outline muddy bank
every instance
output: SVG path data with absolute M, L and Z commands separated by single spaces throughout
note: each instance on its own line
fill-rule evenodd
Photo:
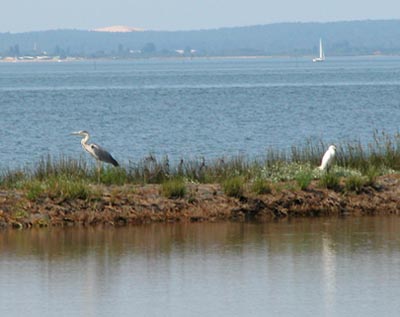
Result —
M 185 198 L 169 199 L 161 195 L 159 185 L 129 186 L 96 186 L 101 195 L 95 199 L 85 200 L 68 200 L 54 199 L 47 197 L 33 201 L 28 200 L 25 192 L 17 190 L 0 190 L 0 228 L 22 228 L 55 226 L 96 225 L 119 226 L 131 224 L 139 224 L 155 222 L 198 222 L 207 221 L 211 222 L 222 221 L 268 221 L 293 217 L 308 217 L 353 215 L 398 214 L 400 209 L 400 175 L 391 175 L 378 178 L 377 183 L 373 186 L 363 187 L 360 192 L 346 192 L 342 190 L 331 190 L 319 188 L 316 183 L 312 183 L 307 190 L 274 189 L 271 193 L 263 195 L 257 195 L 249 193 L 239 198 L 229 197 L 223 193 L 220 185 L 214 184 L 189 184 Z

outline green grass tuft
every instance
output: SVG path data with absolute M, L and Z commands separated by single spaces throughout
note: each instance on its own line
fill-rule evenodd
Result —
M 353 175 L 346 178 L 345 185 L 345 190 L 348 191 L 352 191 L 358 193 L 360 193 L 362 189 L 365 185 L 367 183 L 367 179 L 365 177 L 356 175 Z
M 265 194 L 270 194 L 272 191 L 272 187 L 271 183 L 261 178 L 256 178 L 252 184 L 251 187 L 251 191 L 255 193 L 256 194 L 262 195 Z
M 319 180 L 319 185 L 324 188 L 331 189 L 337 191 L 340 189 L 340 178 L 337 174 L 330 172 L 328 173 L 324 173 L 320 179 Z
M 380 172 L 378 168 L 374 166 L 371 166 L 365 171 L 366 183 L 365 185 L 369 186 L 373 186 L 375 185 L 377 181 L 377 177 L 379 176 Z
M 100 182 L 107 185 L 123 185 L 129 182 L 129 176 L 126 170 L 122 168 L 118 167 L 119 168 L 111 167 L 107 167 L 102 169 L 100 176 Z
M 42 182 L 38 181 L 29 181 L 31 182 L 27 182 L 24 187 L 25 187 L 27 191 L 26 194 L 27 198 L 32 201 L 36 201 L 44 194 L 45 190 L 45 189 Z
M 296 181 L 301 190 L 306 190 L 310 184 L 313 178 L 313 175 L 311 171 L 301 171 L 303 172 L 299 172 L 296 176 Z
M 73 180 L 65 178 L 52 178 L 47 183 L 48 187 L 47 188 L 47 193 L 49 197 L 54 198 L 59 198 L 64 200 L 79 199 L 83 199 L 85 200 L 90 198 L 91 194 L 91 190 L 87 183 L 81 180 Z
M 240 176 L 235 176 L 231 178 L 229 178 L 223 182 L 222 186 L 225 193 L 227 195 L 231 197 L 236 197 L 238 198 L 243 197 L 244 191 L 244 178 Z
M 187 191 L 185 181 L 181 178 L 176 178 L 168 180 L 167 180 L 162 183 L 161 187 L 161 191 L 162 195 L 168 198 L 176 199 L 177 198 L 183 198 L 185 195 Z

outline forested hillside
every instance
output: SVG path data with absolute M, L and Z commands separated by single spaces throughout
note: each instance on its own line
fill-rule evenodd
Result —
M 0 57 L 10 56 L 14 57 L 28 55 L 46 55 L 92 57 L 120 57 L 190 55 L 202 56 L 253 55 L 288 55 L 292 56 L 315 55 L 318 49 L 319 38 L 323 39 L 326 55 L 336 55 L 385 54 L 400 54 L 400 20 L 382 20 L 380 21 L 362 21 L 319 23 L 285 23 L 242 27 L 189 31 L 145 31 L 122 33 L 113 33 L 78 30 L 55 30 L 38 32 L 18 33 L 0 33 Z

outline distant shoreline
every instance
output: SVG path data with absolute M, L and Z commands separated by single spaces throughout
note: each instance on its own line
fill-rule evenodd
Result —
M 133 27 L 121 25 L 113 25 L 102 28 L 98 31 L 77 29 L 55 29 L 19 32 L 21 33 L 0 32 L 0 56 L 37 56 L 44 55 L 95 58 L 110 57 L 131 58 L 157 56 L 228 56 L 253 56 L 257 55 L 286 56 L 309 56 L 313 58 L 319 55 L 319 40 L 322 39 L 325 57 L 333 56 L 383 54 L 400 54 L 400 48 L 397 42 L 400 25 L 400 19 L 369 19 L 323 22 L 287 22 L 186 30 L 144 30 Z
M 301 59 L 309 59 L 311 63 L 314 56 L 284 56 L 286 55 L 278 56 L 269 55 L 251 56 L 241 55 L 243 56 L 203 56 L 193 57 L 181 56 L 183 57 L 176 56 L 170 57 L 166 56 L 164 57 L 160 56 L 148 57 L 122 58 L 95 58 L 73 57 L 69 57 L 64 59 L 54 58 L 39 59 L 35 58 L 31 59 L 7 58 L 0 59 L 0 63 L 59 63 L 78 62 L 115 61 L 131 61 L 154 60 L 228 60 L 241 59 L 245 60 L 264 59 L 294 59 L 292 60 Z M 329 59 L 348 58 L 377 58 L 400 57 L 398 54 L 381 54 L 377 55 L 371 54 L 369 55 L 359 55 L 333 56 L 327 57 L 325 62 L 329 62 Z

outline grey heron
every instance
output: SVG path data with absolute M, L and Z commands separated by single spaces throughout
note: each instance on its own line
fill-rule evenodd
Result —
M 84 150 L 91 154 L 96 160 L 97 161 L 98 173 L 98 180 L 100 180 L 100 176 L 101 164 L 103 162 L 111 164 L 114 166 L 119 166 L 119 164 L 112 156 L 109 152 L 97 144 L 93 143 L 91 144 L 87 143 L 90 137 L 89 133 L 84 130 L 82 130 L 77 132 L 73 132 L 72 135 L 78 135 L 82 137 L 81 144 Z
M 334 145 L 330 145 L 328 149 L 323 156 L 321 163 L 322 164 L 318 167 L 321 171 L 328 170 L 329 170 L 330 166 L 332 165 L 335 158 L 336 152 L 336 146 Z

